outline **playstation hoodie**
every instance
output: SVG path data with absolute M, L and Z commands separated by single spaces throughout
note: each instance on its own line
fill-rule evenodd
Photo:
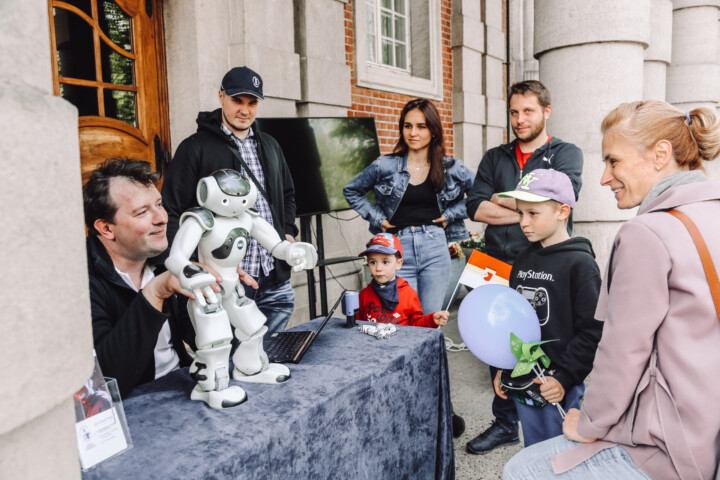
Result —
M 522 294 L 531 304 L 537 313 L 541 326 L 541 340 L 557 340 L 541 346 L 551 360 L 550 369 L 556 369 L 554 376 L 567 392 L 570 388 L 583 382 L 591 370 L 598 343 L 601 337 L 603 323 L 594 318 L 601 282 L 601 276 L 590 241 L 580 236 L 545 248 L 538 242 L 533 243 L 518 255 L 513 265 L 510 278 L 510 287 Z

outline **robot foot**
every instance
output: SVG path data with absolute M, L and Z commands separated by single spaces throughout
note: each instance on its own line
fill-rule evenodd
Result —
M 191 400 L 202 401 L 208 404 L 211 408 L 220 409 L 230 408 L 241 404 L 247 400 L 247 396 L 244 390 L 238 386 L 232 386 L 220 391 L 205 391 L 197 384 L 192 391 L 190 396 Z
M 290 379 L 291 375 L 289 368 L 285 365 L 274 363 L 269 363 L 267 369 L 252 375 L 246 375 L 236 368 L 233 371 L 233 379 L 244 382 L 253 383 L 276 384 L 280 384 L 285 382 Z

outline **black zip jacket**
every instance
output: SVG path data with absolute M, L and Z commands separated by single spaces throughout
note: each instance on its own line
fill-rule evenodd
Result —
M 211 112 L 200 112 L 197 118 L 198 130 L 180 144 L 166 172 L 162 188 L 162 198 L 169 217 L 167 229 L 168 240 L 171 245 L 179 227 L 179 217 L 188 209 L 197 206 L 196 191 L 198 181 L 218 170 L 226 168 L 242 171 L 242 165 L 227 145 L 237 152 L 237 147 L 233 140 L 221 130 L 221 108 Z M 279 145 L 275 139 L 259 130 L 256 122 L 252 126 L 257 144 L 257 153 L 262 166 L 266 182 L 263 187 L 270 198 L 266 199 L 272 207 L 273 224 L 281 239 L 285 241 L 285 235 L 297 236 L 298 230 L 295 223 L 295 193 L 292 178 Z M 273 272 L 275 285 L 290 279 L 290 267 L 286 262 L 275 259 Z
M 165 300 L 162 313 L 152 306 L 141 292 L 136 292 L 127 285 L 117 273 L 106 249 L 93 234 L 87 238 L 87 253 L 94 346 L 103 375 L 117 379 L 121 396 L 125 397 L 134 387 L 155 379 L 154 351 L 160 331 L 165 321 L 169 320 L 173 348 L 177 352 L 181 367 L 190 365 L 192 361 L 184 346 L 183 340 L 195 349 L 194 332 L 186 307 L 188 298 L 176 294 Z M 165 267 L 159 266 L 155 269 L 156 274 L 161 273 Z
M 559 170 L 568 175 L 573 185 L 577 200 L 582 183 L 583 156 L 581 150 L 574 145 L 553 137 L 549 142 L 535 150 L 521 171 L 516 158 L 515 149 L 516 140 L 508 144 L 504 144 L 487 151 L 479 165 L 473 186 L 467 195 L 466 205 L 469 218 L 473 219 L 480 204 L 484 201 L 490 201 L 493 194 L 514 190 L 524 174 L 539 168 Z M 487 225 L 484 235 L 485 237 L 486 253 L 505 262 L 512 263 L 515 257 L 530 244 L 517 223 L 508 225 Z M 568 233 L 572 235 L 572 214 L 568 222 Z
M 541 324 L 541 340 L 557 340 L 540 346 L 551 360 L 550 369 L 556 369 L 554 376 L 562 385 L 566 392 L 575 385 L 579 385 L 591 371 L 598 343 L 602 333 L 603 323 L 594 318 L 601 284 L 601 276 L 590 241 L 580 236 L 545 248 L 537 241 L 518 255 L 512 268 L 510 279 L 510 287 L 520 292 L 534 307 Z

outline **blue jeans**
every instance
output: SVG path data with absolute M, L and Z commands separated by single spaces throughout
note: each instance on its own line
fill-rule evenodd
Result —
M 563 420 L 557 408 L 553 404 L 548 404 L 542 408 L 523 404 L 518 401 L 514 401 L 522 428 L 525 448 L 557 436 L 562 434 L 562 428 Z M 565 395 L 565 403 L 564 410 L 567 411 L 572 408 L 580 409 L 580 402 L 584 395 L 585 387 L 584 383 L 573 387 L 568 390 Z
M 548 479 L 567 480 L 585 480 L 589 479 L 608 480 L 650 480 L 650 477 L 646 475 L 635 466 L 627 452 L 620 445 L 603 450 L 571 470 L 562 474 L 555 474 L 552 468 L 550 458 L 579 444 L 568 440 L 561 435 L 519 451 L 505 466 L 503 472 L 503 480 L 523 480 L 527 479 L 540 480 Z
M 426 226 L 406 227 L 395 234 L 400 240 L 403 251 L 403 264 L 397 275 L 408 282 L 417 293 L 425 314 L 437 312 L 444 308 L 443 301 L 448 286 L 451 266 L 448 246 L 444 230 L 438 226 Z
M 256 279 L 260 287 L 256 290 L 245 285 L 245 295 L 249 298 L 254 300 L 260 310 L 267 318 L 265 325 L 269 328 L 266 337 L 275 332 L 280 331 L 285 329 L 294 308 L 294 293 L 291 284 L 289 280 L 276 285 L 273 281 L 273 277 L 261 276 Z

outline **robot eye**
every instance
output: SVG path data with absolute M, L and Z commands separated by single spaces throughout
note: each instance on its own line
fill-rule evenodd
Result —
M 243 205 L 247 204 L 247 200 L 245 198 L 243 201 Z
M 227 205 L 229 204 L 229 200 L 226 198 L 224 199 L 222 199 L 222 203 L 223 205 Z

